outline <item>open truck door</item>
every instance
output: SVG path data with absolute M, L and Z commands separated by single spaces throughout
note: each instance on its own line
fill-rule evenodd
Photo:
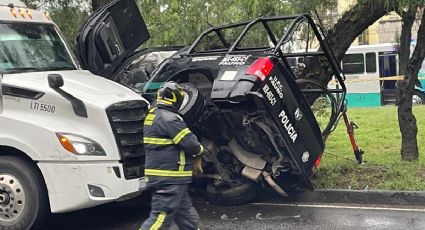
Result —
M 134 0 L 116 0 L 96 11 L 88 18 L 79 31 L 76 38 L 76 53 L 82 68 L 88 70 L 94 74 L 102 76 L 110 79 L 113 75 L 127 58 L 132 55 L 134 51 L 151 37 L 137 5 Z

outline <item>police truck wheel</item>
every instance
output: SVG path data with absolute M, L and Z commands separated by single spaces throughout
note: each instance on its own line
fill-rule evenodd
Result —
M 425 93 L 421 92 L 417 90 L 416 89 L 413 93 L 412 98 L 412 104 L 415 105 L 421 105 L 425 104 Z
M 258 196 L 259 189 L 259 185 L 256 183 L 247 179 L 242 179 L 235 181 L 235 184 L 231 186 L 216 187 L 213 183 L 209 183 L 206 188 L 206 197 L 209 202 L 213 204 L 222 205 L 237 205 L 246 203 L 252 200 Z
M 10 156 L 0 156 L 0 230 L 17 230 L 35 228 L 40 227 L 48 212 L 47 192 L 40 174 L 36 168 L 29 163 L 19 158 Z
M 182 115 L 185 121 L 188 125 L 190 127 L 195 123 L 196 123 L 202 114 L 204 110 L 205 104 L 205 100 L 203 96 L 195 85 L 188 83 L 181 83 L 180 85 L 185 93 L 184 101 L 183 102 L 181 107 L 179 111 Z

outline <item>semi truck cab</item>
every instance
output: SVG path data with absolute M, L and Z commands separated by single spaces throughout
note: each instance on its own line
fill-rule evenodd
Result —
M 144 154 L 142 140 L 143 133 L 142 126 L 149 103 L 138 94 L 120 84 L 80 69 L 57 27 L 48 15 L 41 11 L 29 9 L 21 1 L 9 0 L 0 2 L 0 226 L 9 229 L 27 229 L 40 226 L 44 217 L 50 212 L 55 213 L 67 212 L 95 206 L 109 202 L 123 200 L 139 194 L 143 187 L 143 176 Z

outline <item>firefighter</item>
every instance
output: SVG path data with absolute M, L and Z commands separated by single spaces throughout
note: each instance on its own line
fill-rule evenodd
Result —
M 179 228 L 186 230 L 198 228 L 199 216 L 197 212 L 193 206 L 188 193 L 188 186 L 192 179 L 192 171 L 202 174 L 201 155 L 204 151 L 203 146 L 198 142 L 197 138 L 189 129 L 178 111 L 183 101 L 184 93 L 179 85 L 174 82 L 167 82 L 157 91 L 157 101 L 155 106 L 149 112 L 144 123 L 144 141 L 146 157 L 145 166 L 145 178 L 147 185 L 153 192 L 150 216 L 141 226 L 142 230 L 155 229 L 168 229 L 174 221 Z

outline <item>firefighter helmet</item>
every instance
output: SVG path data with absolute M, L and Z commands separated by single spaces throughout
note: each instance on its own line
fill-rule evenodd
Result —
M 176 83 L 171 81 L 167 82 L 161 86 L 157 93 L 157 104 L 163 105 L 166 106 L 171 107 L 177 110 L 181 107 L 184 97 L 184 92 L 180 86 Z

